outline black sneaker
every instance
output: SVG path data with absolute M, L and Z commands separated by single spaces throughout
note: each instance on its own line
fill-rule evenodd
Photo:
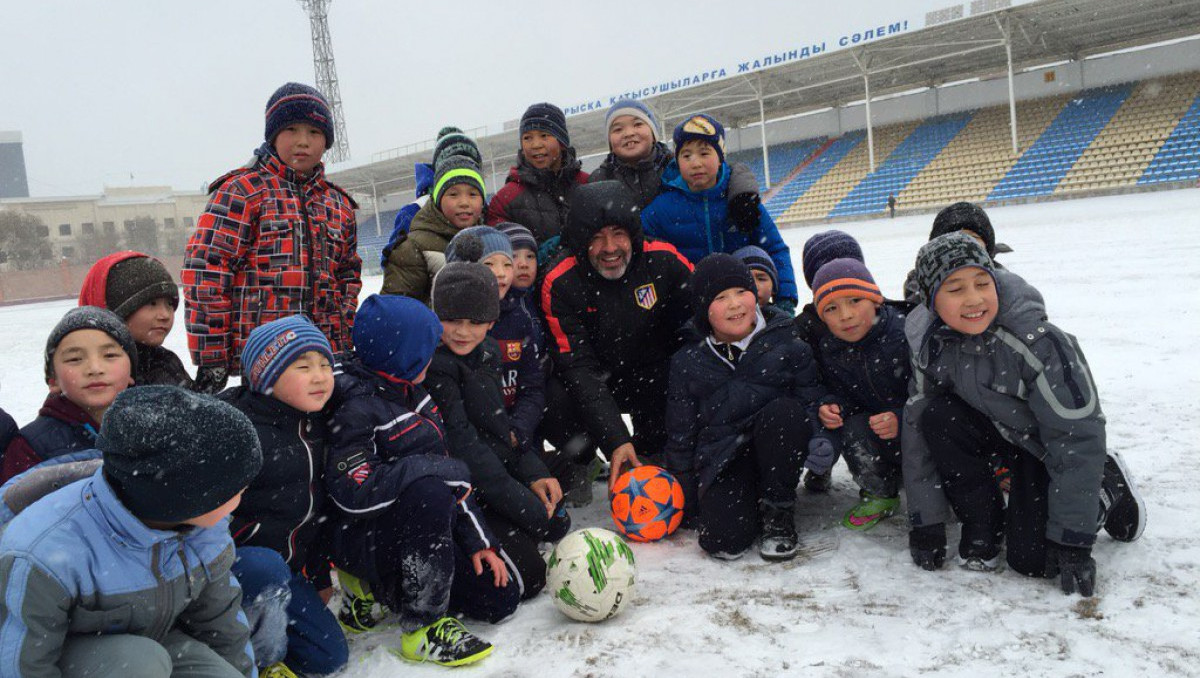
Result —
M 764 502 L 762 506 L 763 529 L 760 547 L 760 555 L 764 560 L 775 561 L 787 560 L 795 557 L 798 550 L 798 537 L 795 527 L 793 504 L 780 505 Z
M 986 529 L 981 530 L 969 525 L 964 524 L 962 537 L 959 546 L 959 565 L 964 569 L 980 572 L 995 572 L 1000 568 L 1001 560 L 1000 534 L 990 535 Z
M 1110 452 L 1106 458 L 1100 496 L 1103 527 L 1113 539 L 1124 542 L 1132 542 L 1140 538 L 1146 523 L 1146 506 L 1132 479 L 1120 455 Z
M 803 479 L 803 485 L 808 492 L 817 493 L 829 493 L 832 483 L 832 470 L 823 474 L 817 474 L 810 470 L 806 470 Z

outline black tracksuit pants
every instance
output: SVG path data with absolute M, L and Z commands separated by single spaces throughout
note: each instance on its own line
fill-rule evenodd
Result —
M 738 554 L 748 550 L 761 532 L 760 500 L 790 509 L 795 503 L 796 490 L 813 429 L 803 403 L 789 398 L 781 398 L 770 403 L 758 413 L 749 441 L 740 448 L 699 499 L 700 510 L 697 524 L 699 545 L 708 553 Z
M 901 481 L 901 451 L 900 436 L 887 440 L 882 439 L 871 430 L 869 423 L 870 414 L 862 413 L 846 417 L 841 428 L 841 452 L 854 479 L 864 491 L 876 497 L 894 498 L 899 496 Z

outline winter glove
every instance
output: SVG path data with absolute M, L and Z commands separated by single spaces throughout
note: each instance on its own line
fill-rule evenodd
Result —
M 946 538 L 944 524 L 935 524 L 912 528 L 909 537 L 909 548 L 914 563 L 923 569 L 929 571 L 935 571 L 943 566 L 946 556 Z
M 761 197 L 758 193 L 748 192 L 734 195 L 729 198 L 727 208 L 727 214 L 729 219 L 740 232 L 747 234 L 751 233 L 759 226 Z
M 556 257 L 559 252 L 563 248 L 560 235 L 555 235 L 544 241 L 539 247 L 537 253 L 538 268 L 544 267 Z
M 832 441 L 823 437 L 814 437 L 808 443 L 808 454 L 805 460 L 804 467 L 819 475 L 828 474 L 836 459 L 836 452 Z
M 228 380 L 228 372 L 227 368 L 220 366 L 207 366 L 198 368 L 195 380 L 195 391 L 210 395 L 214 395 L 224 389 Z
M 797 300 L 789 298 L 778 298 L 773 305 L 776 309 L 790 317 L 795 317 L 796 313 Z
M 1096 562 L 1091 556 L 1091 546 L 1075 547 L 1058 544 L 1054 542 L 1047 542 L 1046 553 L 1047 575 L 1053 577 L 1056 573 L 1060 578 L 1060 585 L 1064 594 L 1073 594 L 1077 590 L 1083 597 L 1091 597 L 1094 593 L 1096 574 Z

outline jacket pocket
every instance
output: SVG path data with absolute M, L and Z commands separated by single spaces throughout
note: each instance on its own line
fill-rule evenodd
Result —
M 261 273 L 281 271 L 300 264 L 300 257 L 295 226 L 291 220 L 264 220 L 259 223 L 258 239 L 254 246 L 255 268 Z
M 130 628 L 133 616 L 132 605 L 121 605 L 111 609 L 99 610 L 93 610 L 81 607 L 76 607 L 71 611 L 68 630 L 70 634 L 109 634 L 124 633 L 136 630 Z

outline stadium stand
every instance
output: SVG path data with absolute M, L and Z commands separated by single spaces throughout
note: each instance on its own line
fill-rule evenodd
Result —
M 798 170 L 789 174 L 790 178 L 781 186 L 774 187 L 774 193 L 768 196 L 764 203 L 773 218 L 778 219 L 788 208 L 829 170 L 836 165 L 852 150 L 865 139 L 865 132 L 853 132 L 832 140 L 827 140 L 815 149 L 810 157 L 804 160 Z
M 770 146 L 769 153 L 771 168 L 771 177 L 770 186 L 774 187 L 784 181 L 795 168 L 821 146 L 826 138 L 822 138 L 788 142 Z M 742 162 L 750 167 L 757 179 L 759 186 L 765 189 L 768 184 L 764 181 L 763 160 L 761 149 L 748 149 L 729 154 L 729 160 Z
M 1181 85 L 1182 94 L 1191 97 L 1191 104 L 1159 149 L 1144 172 L 1138 179 L 1138 184 L 1148 184 L 1179 181 L 1194 182 L 1200 181 L 1200 93 L 1200 75 L 1194 75 Z

